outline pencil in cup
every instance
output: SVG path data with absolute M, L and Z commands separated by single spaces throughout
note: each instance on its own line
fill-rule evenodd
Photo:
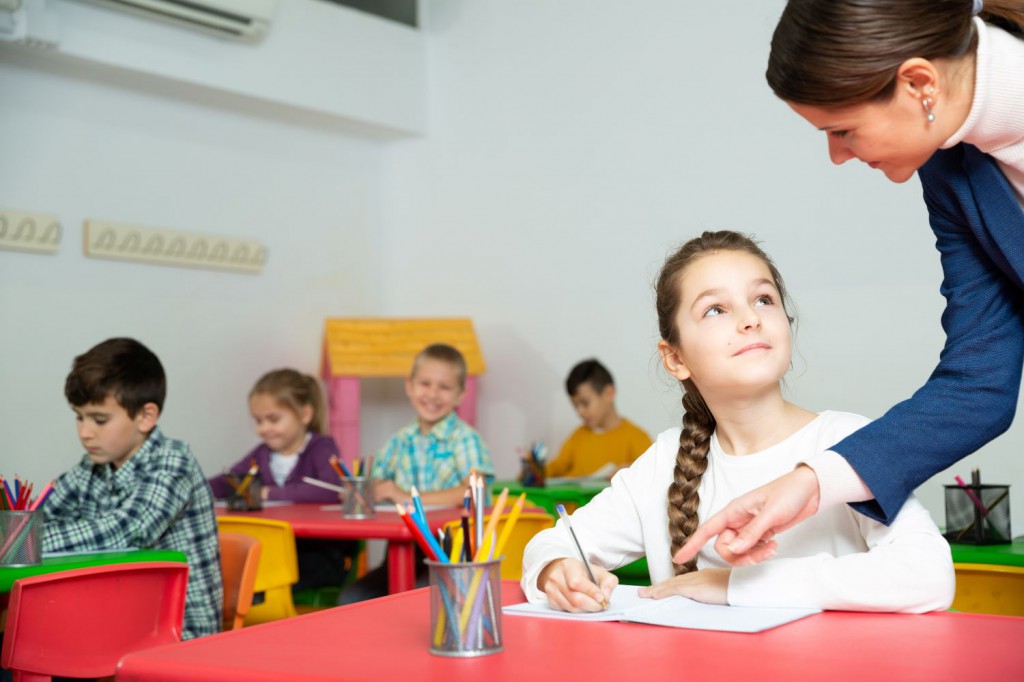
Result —
M 436 655 L 454 657 L 475 657 L 503 651 L 501 616 L 501 601 L 500 558 L 488 561 L 467 563 L 443 563 L 427 560 L 430 579 L 430 613 L 431 633 L 430 652 Z M 468 627 L 461 627 L 460 618 L 462 613 L 470 613 Z
M 373 492 L 372 463 L 365 477 L 354 477 L 340 458 L 332 455 L 329 459 L 329 464 L 345 485 L 350 489 L 345 492 L 355 496 L 350 504 L 347 496 L 343 502 L 343 516 L 351 518 L 369 518 L 375 515 Z M 370 493 L 365 497 L 359 490 Z
M 43 534 L 43 511 L 0 511 L 0 566 L 8 567 L 34 565 L 41 563 L 41 554 Z

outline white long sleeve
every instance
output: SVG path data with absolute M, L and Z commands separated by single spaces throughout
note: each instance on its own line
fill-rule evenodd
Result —
M 842 505 L 828 509 L 777 536 L 779 547 L 776 557 L 762 564 L 733 569 L 728 594 L 729 604 L 755 606 L 801 606 L 830 609 L 919 612 L 949 607 L 955 587 L 950 550 L 925 509 L 912 497 L 888 529 Z M 664 432 L 641 458 L 613 478 L 611 486 L 573 514 L 573 527 L 590 561 L 607 569 L 618 568 L 646 554 L 653 583 L 673 577 L 667 517 L 667 491 L 672 479 L 678 445 L 679 428 Z M 807 454 L 822 451 L 867 422 L 865 418 L 842 412 L 825 412 L 790 438 L 762 452 L 739 457 L 723 454 L 716 438 L 712 439 L 708 467 L 700 486 L 699 518 L 705 519 L 739 495 L 787 473 Z M 545 565 L 556 558 L 577 556 L 562 522 L 536 536 L 525 549 L 522 587 L 530 602 L 545 602 L 546 596 L 536 588 L 536 578 Z M 709 542 L 698 556 L 698 568 L 727 566 Z

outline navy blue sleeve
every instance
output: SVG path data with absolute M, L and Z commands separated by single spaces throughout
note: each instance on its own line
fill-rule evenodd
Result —
M 934 158 L 921 173 L 926 202 L 944 274 L 941 292 L 947 301 L 941 322 L 947 338 L 937 366 L 924 386 L 909 399 L 894 406 L 884 416 L 846 438 L 832 448 L 850 463 L 874 494 L 875 500 L 852 505 L 859 512 L 887 524 L 894 518 L 909 495 L 924 481 L 969 455 L 1008 429 L 1015 415 L 1024 354 L 1024 303 L 1018 277 L 1010 267 L 1016 253 L 1024 254 L 1024 233 L 1018 233 L 1008 250 L 998 242 L 998 231 L 983 232 L 984 242 L 970 227 L 981 230 L 995 218 L 1021 219 L 1011 212 L 987 212 L 973 192 L 963 172 L 954 170 L 958 157 L 950 154 L 942 159 Z

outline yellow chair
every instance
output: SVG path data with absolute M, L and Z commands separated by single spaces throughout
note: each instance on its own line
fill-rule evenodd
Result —
M 261 542 L 249 534 L 224 531 L 218 531 L 219 538 L 224 597 L 222 630 L 226 631 L 241 628 L 253 602 L 254 590 L 261 552 Z
M 989 564 L 955 563 L 956 579 L 956 590 L 952 608 L 958 611 L 999 615 L 1024 616 L 1024 567 Z
M 292 617 L 298 614 L 293 602 L 291 586 L 298 581 L 298 563 L 294 533 L 291 525 L 283 521 L 236 516 L 220 516 L 217 520 L 220 531 L 246 534 L 256 538 L 261 544 L 261 553 L 254 586 L 255 593 L 264 595 L 261 603 L 256 599 L 245 618 L 246 626 Z
M 554 521 L 551 516 L 544 512 L 523 512 L 517 521 L 503 549 L 504 560 L 501 565 L 501 578 L 507 580 L 521 580 L 523 553 L 527 544 L 532 537 L 542 530 L 553 527 Z M 455 533 L 461 528 L 461 520 L 456 520 L 443 525 L 446 534 Z M 505 512 L 499 519 L 496 534 L 500 536 L 509 515 Z M 488 523 L 491 516 L 487 515 L 484 522 Z

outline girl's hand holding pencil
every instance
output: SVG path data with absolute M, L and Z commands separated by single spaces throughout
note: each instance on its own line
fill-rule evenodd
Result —
M 572 522 L 563 505 L 557 504 L 557 511 L 580 560 L 564 559 L 554 561 L 545 568 L 538 577 L 538 588 L 545 591 L 552 605 L 570 612 L 605 610 L 609 604 L 611 594 L 618 582 L 618 578 L 600 567 L 592 566 L 587 562 L 586 555 L 572 526 Z M 582 569 L 582 573 L 576 569 Z
M 551 606 L 572 613 L 602 611 L 606 609 L 612 593 L 618 584 L 618 577 L 599 566 L 590 566 L 594 577 L 592 581 L 585 564 L 577 558 L 563 558 L 550 562 L 538 576 L 537 587 L 544 591 Z

